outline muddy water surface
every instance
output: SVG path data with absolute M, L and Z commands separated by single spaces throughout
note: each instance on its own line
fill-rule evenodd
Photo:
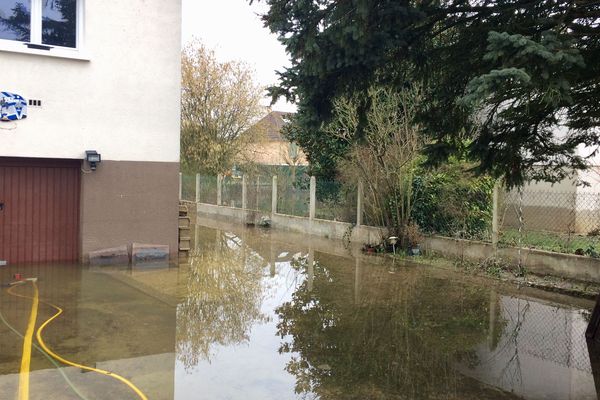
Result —
M 430 267 L 406 265 L 363 256 L 354 257 L 339 243 L 255 229 L 226 228 L 214 225 L 195 229 L 197 247 L 189 262 L 176 267 L 94 268 L 71 265 L 0 266 L 0 283 L 10 283 L 15 273 L 37 278 L 40 300 L 36 329 L 56 312 L 47 302 L 65 310 L 43 330 L 43 340 L 55 352 L 71 361 L 120 374 L 151 399 L 597 399 L 594 376 L 583 336 L 592 302 L 517 288 Z M 139 399 L 130 387 L 110 377 L 53 362 L 34 347 L 30 366 L 30 399 Z M 32 306 L 30 299 L 13 295 L 33 296 L 33 283 L 27 282 L 14 288 L 10 294 L 4 286 L 0 292 L 0 399 L 17 399 L 23 342 Z

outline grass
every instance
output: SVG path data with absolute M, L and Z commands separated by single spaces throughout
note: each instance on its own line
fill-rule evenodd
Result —
M 522 243 L 523 247 L 540 249 L 545 250 L 562 253 L 577 253 L 582 252 L 587 255 L 592 255 L 591 253 L 596 251 L 600 244 L 600 236 L 591 236 L 553 232 L 543 231 L 524 231 L 522 239 Z M 500 243 L 512 246 L 518 246 L 519 240 L 519 233 L 517 229 L 511 228 L 502 232 L 500 238 Z

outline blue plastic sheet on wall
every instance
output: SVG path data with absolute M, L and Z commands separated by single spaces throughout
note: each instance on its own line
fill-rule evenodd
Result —
M 0 121 L 13 121 L 23 119 L 27 117 L 27 101 L 21 96 L 17 94 L 6 92 L 0 92 Z

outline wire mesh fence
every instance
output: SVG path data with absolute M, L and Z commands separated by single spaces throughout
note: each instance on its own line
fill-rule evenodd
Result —
M 296 176 L 278 175 L 278 191 L 277 212 L 281 214 L 304 217 L 308 217 L 310 208 L 310 176 L 303 174 L 297 177 Z
M 247 209 L 264 212 L 270 212 L 272 205 L 272 177 L 258 175 L 256 176 L 249 176 L 246 178 L 247 190 Z
M 200 202 L 208 204 L 217 205 L 217 176 L 211 176 L 201 175 L 200 178 L 199 193 L 198 197 Z
M 491 241 L 492 234 L 493 206 L 493 185 L 470 185 L 454 186 L 450 185 L 440 186 L 421 187 L 415 183 L 412 205 L 411 218 L 419 227 L 423 233 L 463 239 L 486 241 Z
M 242 178 L 233 176 L 225 176 L 222 180 L 222 205 L 224 205 L 236 208 L 242 208 Z
M 195 201 L 196 193 L 196 180 L 195 175 L 186 174 L 182 174 L 181 179 L 181 196 L 182 200 Z
M 498 245 L 538 249 L 600 258 L 600 193 L 576 191 L 568 192 L 535 191 L 530 189 L 507 191 L 499 189 L 497 208 L 493 208 L 493 192 L 488 186 L 482 185 L 464 189 L 448 189 L 431 188 L 414 190 L 411 219 L 416 222 L 423 233 L 458 238 L 491 242 L 494 215 L 498 223 Z M 352 223 L 357 223 L 357 187 L 339 182 L 316 179 L 315 218 Z M 310 177 L 304 173 L 297 174 L 277 173 L 277 213 L 292 216 L 308 217 L 310 212 Z M 246 176 L 246 206 L 248 210 L 270 213 L 272 208 L 273 176 L 260 174 Z M 221 180 L 222 206 L 242 208 L 242 177 L 227 176 Z M 201 203 L 217 204 L 218 178 L 213 176 L 200 176 L 198 197 Z M 196 199 L 196 175 L 183 174 L 182 179 L 182 199 L 192 201 Z M 362 219 L 365 224 L 375 226 L 382 223 L 365 212 Z
M 578 192 L 564 192 L 524 191 L 515 190 L 501 193 L 499 201 L 499 220 L 500 224 L 499 243 L 506 245 L 540 249 L 558 252 L 592 256 L 597 258 L 600 244 L 600 193 Z
M 315 214 L 316 218 L 343 222 L 356 223 L 357 213 L 357 190 L 356 186 L 349 186 L 337 181 L 316 180 L 316 197 Z

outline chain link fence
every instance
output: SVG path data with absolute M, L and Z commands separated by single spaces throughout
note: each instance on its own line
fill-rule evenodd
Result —
M 463 239 L 476 240 L 490 242 L 492 238 L 493 204 L 493 182 L 489 180 L 483 181 L 476 184 L 449 184 L 445 182 L 439 185 L 435 182 L 427 184 L 423 183 L 421 179 L 415 179 L 411 218 L 416 222 L 423 233 Z
M 598 253 L 600 241 L 600 193 L 578 192 L 554 192 L 518 190 L 507 192 L 501 192 L 499 199 L 499 243 L 508 246 L 520 246 L 564 253 L 571 253 L 598 257 Z
M 195 201 L 196 195 L 196 180 L 195 175 L 181 174 L 181 199 L 188 201 Z
M 203 203 L 215 205 L 217 204 L 217 176 L 212 176 L 200 175 L 199 178 L 199 201 Z
M 291 176 L 279 174 L 277 179 L 278 187 L 277 191 L 278 195 L 277 208 L 277 212 L 281 214 L 304 217 L 308 217 L 310 209 L 310 178 L 307 174 L 302 174 L 298 176 Z
M 331 181 L 317 180 L 316 185 L 316 218 L 343 222 L 356 223 L 357 211 L 357 186 L 349 187 L 338 181 Z
M 221 205 L 224 205 L 236 208 L 242 208 L 242 178 L 235 176 L 225 176 L 222 180 L 222 188 L 221 186 L 222 200 Z
M 457 238 L 491 242 L 493 237 L 493 219 L 497 220 L 499 245 L 538 249 L 600 258 L 600 193 L 576 191 L 568 192 L 538 191 L 529 188 L 509 191 L 499 188 L 497 207 L 493 206 L 493 186 L 487 184 L 462 186 L 415 185 L 412 203 L 412 220 L 417 223 L 422 233 Z M 316 179 L 315 218 L 357 224 L 357 187 L 338 182 Z M 310 176 L 301 170 L 298 174 L 287 171 L 276 172 L 277 182 L 277 213 L 291 216 L 310 217 Z M 246 205 L 248 210 L 270 213 L 272 208 L 273 176 L 265 174 L 246 175 Z M 200 176 L 198 184 L 195 175 L 182 175 L 181 182 L 182 199 L 192 201 L 196 199 L 196 184 L 199 185 L 199 198 L 201 203 L 218 204 L 218 178 L 213 176 Z M 227 176 L 222 178 L 220 205 L 238 208 L 242 208 L 242 176 Z M 366 225 L 380 225 L 365 212 L 362 219 Z
M 247 191 L 247 209 L 264 212 L 270 212 L 272 205 L 272 177 L 268 176 L 255 175 L 246 177 Z

